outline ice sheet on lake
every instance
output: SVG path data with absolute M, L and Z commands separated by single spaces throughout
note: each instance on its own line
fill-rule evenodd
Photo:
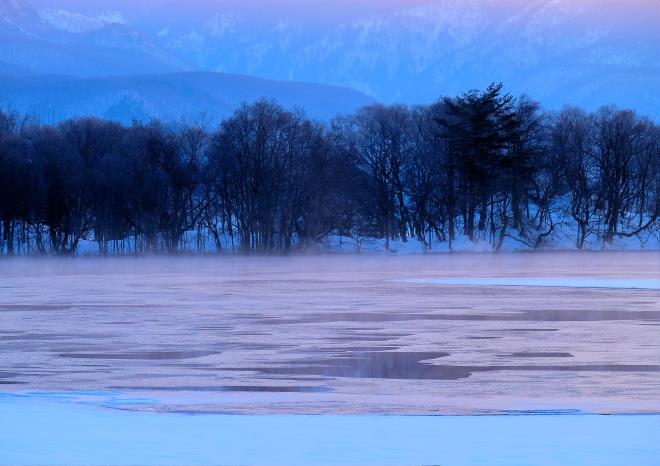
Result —
M 660 290 L 660 279 L 647 279 L 637 278 L 633 279 L 613 278 L 555 277 L 490 277 L 488 278 L 419 278 L 400 280 L 406 283 L 453 286 L 520 286 L 543 287 L 584 288 L 631 289 Z

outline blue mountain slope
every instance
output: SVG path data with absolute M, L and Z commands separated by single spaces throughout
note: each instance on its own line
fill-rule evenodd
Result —
M 156 117 L 167 120 L 175 120 L 182 118 L 194 119 L 203 116 L 212 122 L 216 122 L 232 113 L 242 102 L 252 102 L 262 98 L 273 98 L 287 108 L 303 108 L 311 117 L 326 120 L 338 114 L 349 113 L 373 101 L 370 97 L 353 90 L 335 86 L 296 82 L 280 82 L 238 75 L 207 72 L 185 72 L 169 74 L 135 75 L 119 77 L 81 78 L 61 76 L 46 76 L 0 77 L 0 102 L 18 111 L 36 115 L 42 121 L 53 122 L 74 116 L 90 115 L 128 122 L 134 118 L 145 119 Z

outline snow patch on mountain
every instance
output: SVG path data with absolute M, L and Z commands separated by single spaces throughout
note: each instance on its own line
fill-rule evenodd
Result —
M 60 9 L 42 9 L 37 11 L 41 18 L 56 29 L 66 31 L 73 33 L 79 33 L 97 30 L 103 27 L 105 23 L 101 19 L 94 18 L 74 12 Z
M 121 13 L 117 11 L 106 11 L 98 14 L 98 19 L 106 23 L 111 24 L 120 24 L 124 25 L 129 23 L 128 19 Z
M 211 37 L 222 37 L 228 34 L 231 34 L 236 32 L 239 25 L 245 22 L 243 18 L 234 13 L 224 13 L 220 14 L 217 14 L 206 22 L 203 29 L 205 34 Z

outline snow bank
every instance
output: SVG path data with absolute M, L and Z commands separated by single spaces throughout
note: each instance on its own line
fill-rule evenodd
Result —
M 0 465 L 123 465 L 146 464 L 172 465 L 189 464 L 210 465 L 239 464 L 282 465 L 323 465 L 328 464 L 361 465 L 436 464 L 456 466 L 477 464 L 514 466 L 533 464 L 537 466 L 578 464 L 601 465 L 627 464 L 648 465 L 658 464 L 660 456 L 660 416 L 531 415 L 456 417 L 424 416 L 264 416 L 139 413 L 52 402 L 46 399 L 3 396 L 0 400 Z

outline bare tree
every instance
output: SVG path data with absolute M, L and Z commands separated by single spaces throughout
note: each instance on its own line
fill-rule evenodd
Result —
M 95 240 L 100 254 L 205 252 L 210 241 L 214 250 L 266 254 L 325 248 L 329 239 L 351 237 L 358 248 L 368 241 L 384 240 L 387 250 L 393 240 L 418 240 L 426 250 L 445 240 L 451 249 L 460 233 L 474 241 L 489 241 L 496 251 L 512 239 L 534 249 L 565 235 L 574 236 L 576 248 L 592 247 L 635 235 L 641 243 L 657 239 L 660 207 L 660 126 L 631 112 L 607 107 L 592 114 L 572 107 L 549 115 L 527 97 L 515 98 L 495 84 L 483 91 L 472 90 L 458 97 L 443 99 L 430 106 L 370 105 L 351 115 L 338 117 L 328 125 L 308 119 L 301 110 L 290 111 L 269 100 L 243 105 L 212 132 L 204 124 L 149 122 L 127 126 L 92 118 L 79 118 L 44 126 L 14 113 L 0 112 L 0 254 L 76 254 Z

